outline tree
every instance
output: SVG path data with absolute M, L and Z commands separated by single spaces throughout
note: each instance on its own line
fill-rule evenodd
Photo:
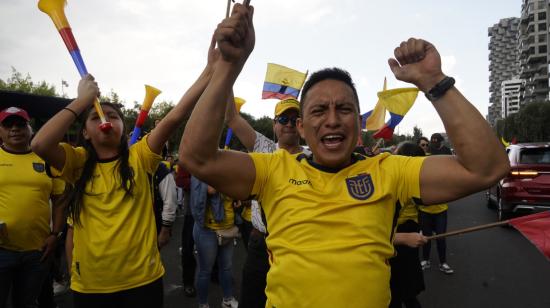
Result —
M 497 121 L 495 127 L 497 134 L 503 137 L 506 141 L 510 141 L 514 138 L 520 142 L 536 142 L 549 141 L 550 139 L 550 117 L 550 103 L 544 102 L 538 102 L 534 103 L 531 103 L 525 106 L 517 113 L 509 115 L 507 118 Z
M 423 133 L 421 129 L 415 125 L 413 128 L 413 134 L 412 138 L 415 142 L 419 140 L 423 135 Z
M 11 67 L 12 71 L 12 75 L 5 80 L 0 79 L 0 90 L 4 90 L 15 91 L 33 94 L 47 96 L 59 96 L 56 91 L 55 86 L 49 84 L 43 81 L 37 83 L 33 82 L 31 77 L 28 73 L 25 77 L 13 67 Z

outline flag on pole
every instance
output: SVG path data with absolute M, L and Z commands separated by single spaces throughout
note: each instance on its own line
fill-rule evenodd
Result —
M 386 124 L 373 135 L 374 138 L 382 138 L 389 140 L 392 138 L 395 127 L 400 123 L 405 115 L 410 109 L 416 100 L 419 90 L 416 88 L 399 88 L 379 92 L 378 94 L 379 100 L 390 113 L 390 118 Z
M 378 130 L 384 126 L 385 117 L 386 109 L 379 99 L 375 106 L 375 108 L 362 115 L 362 129 L 369 131 L 373 131 Z M 387 91 L 387 81 L 384 77 L 383 91 Z
M 268 63 L 265 80 L 263 88 L 262 99 L 276 98 L 281 100 L 289 98 L 297 99 L 307 76 L 307 72 L 303 73 L 287 67 L 278 64 Z
M 525 216 L 511 219 L 509 220 L 509 224 L 511 225 L 521 233 L 550 261 L 550 211 L 546 211 L 539 213 Z

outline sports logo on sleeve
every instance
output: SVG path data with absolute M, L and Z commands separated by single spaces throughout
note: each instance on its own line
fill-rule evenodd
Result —
M 374 192 L 374 188 L 372 180 L 370 174 L 360 174 L 356 176 L 346 179 L 346 183 L 349 195 L 358 200 L 365 200 L 369 198 Z
M 36 172 L 41 173 L 45 171 L 45 165 L 42 163 L 37 163 L 33 162 L 33 168 Z

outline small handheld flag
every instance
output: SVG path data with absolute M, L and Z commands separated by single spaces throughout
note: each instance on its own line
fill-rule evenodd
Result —
M 307 76 L 307 72 L 303 73 L 278 64 L 268 63 L 265 81 L 263 88 L 262 99 L 276 98 L 281 100 L 289 98 L 293 98 L 297 99 Z

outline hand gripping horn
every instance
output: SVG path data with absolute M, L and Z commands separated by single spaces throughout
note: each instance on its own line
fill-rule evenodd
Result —
M 136 120 L 135 126 L 132 133 L 131 139 L 129 143 L 131 145 L 137 142 L 141 134 L 142 126 L 144 123 L 155 99 L 161 92 L 160 90 L 154 87 L 147 85 L 145 85 L 146 94 L 144 100 L 140 109 L 139 115 Z
M 38 3 L 38 8 L 43 12 L 49 15 L 60 34 L 77 68 L 81 77 L 83 77 L 88 73 L 77 44 L 68 21 L 64 13 L 64 7 L 66 4 L 66 0 L 40 0 Z M 97 98 L 94 101 L 94 106 L 101 120 L 100 129 L 105 132 L 108 131 L 112 128 L 112 124 L 106 121 L 102 108 Z

